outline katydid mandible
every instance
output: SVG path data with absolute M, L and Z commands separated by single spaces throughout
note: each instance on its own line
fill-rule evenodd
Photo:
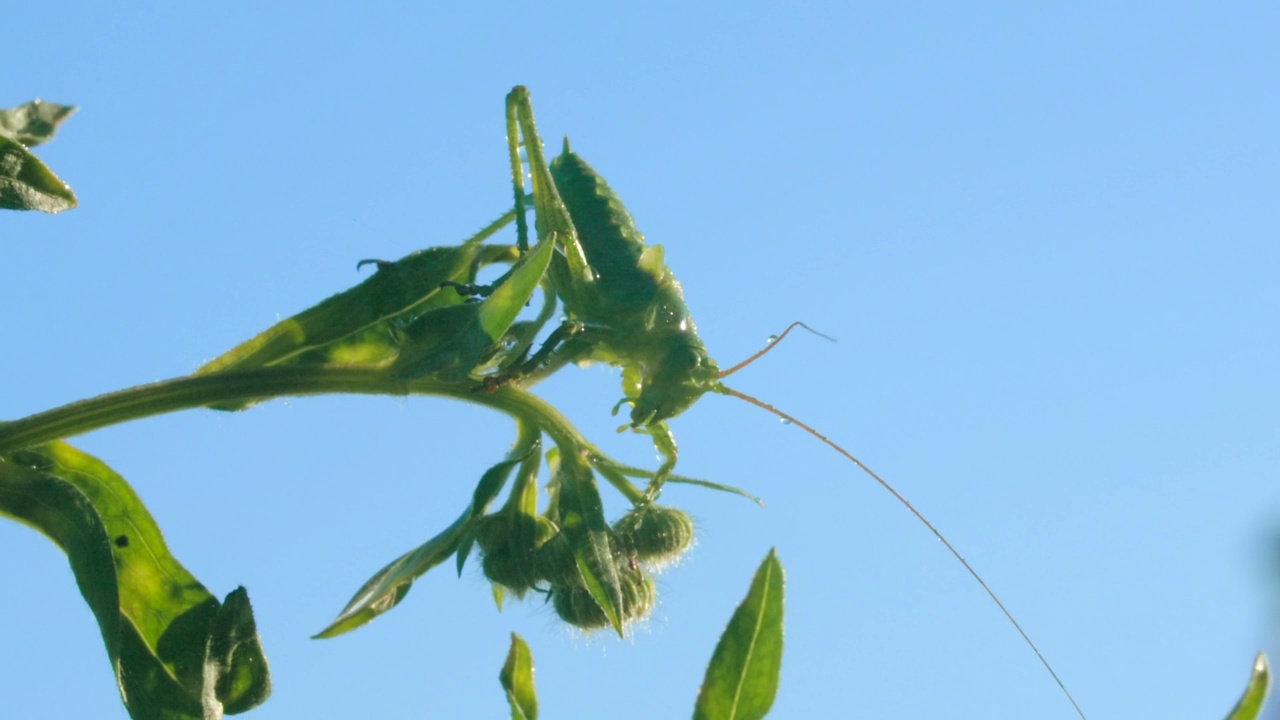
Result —
M 812 427 L 769 404 L 726 386 L 720 381 L 776 347 L 776 341 L 743 362 L 722 372 L 708 353 L 684 301 L 682 287 L 664 261 L 661 245 L 646 245 L 629 212 L 603 178 L 565 144 L 562 154 L 547 164 L 536 128 L 528 90 L 518 85 L 506 98 L 506 115 L 519 248 L 529 248 L 523 163 L 518 148 L 525 147 L 532 181 L 538 238 L 555 235 L 559 251 L 547 271 L 553 289 L 567 310 L 568 320 L 513 377 L 513 381 L 534 381 L 570 361 L 595 360 L 622 367 L 625 402 L 631 405 L 629 427 L 650 434 L 664 461 L 649 487 L 648 500 L 653 501 L 676 462 L 676 444 L 665 422 L 685 411 L 707 392 L 736 396 L 800 427 L 848 459 L 888 491 L 937 537 L 978 583 L 1023 638 L 1081 717 L 1086 716 L 1042 653 L 985 581 L 930 521 L 888 483 L 849 452 Z M 794 322 L 777 338 L 778 342 L 799 324 Z

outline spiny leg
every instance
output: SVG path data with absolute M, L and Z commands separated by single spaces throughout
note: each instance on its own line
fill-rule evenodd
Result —
M 587 260 L 568 211 L 552 179 L 541 141 L 536 128 L 528 89 L 518 85 L 508 94 L 506 113 L 509 152 L 512 166 L 513 187 L 517 210 L 522 209 L 526 201 L 523 166 L 519 151 L 522 136 L 532 178 L 533 198 L 536 214 L 536 227 L 539 238 L 554 232 L 565 257 L 573 283 L 594 284 L 595 275 Z M 521 212 L 517 212 L 518 242 L 523 249 L 528 244 L 528 229 Z
M 491 284 L 483 285 L 457 282 L 448 280 L 441 282 L 439 288 L 452 288 L 457 292 L 459 296 L 471 298 L 475 297 L 484 298 L 492 294 L 496 287 L 501 284 L 503 277 Z
M 517 245 L 522 253 L 528 251 L 528 227 L 525 209 L 528 205 L 525 187 L 524 165 L 519 150 L 521 143 L 518 121 L 517 90 L 524 90 L 524 99 L 527 107 L 528 99 L 527 90 L 519 86 L 506 97 L 506 133 L 509 155 L 517 230 Z
M 539 238 L 554 234 L 569 268 L 570 282 L 594 284 L 595 275 L 578 240 L 576 229 L 554 183 L 534 119 L 530 95 L 524 86 L 516 86 L 506 97 L 506 128 L 517 229 L 517 247 L 529 248 L 529 228 L 524 210 L 530 202 L 525 187 L 525 169 L 519 148 L 524 147 L 532 183 L 536 230 Z M 514 369 L 486 379 L 483 388 L 492 392 L 504 384 L 515 382 L 526 384 L 536 383 L 569 362 L 577 360 L 589 353 L 593 343 L 578 337 L 585 329 L 579 322 L 567 321 L 550 335 L 538 351 Z
M 508 210 L 462 243 L 463 247 L 473 245 L 477 245 L 490 238 L 507 225 L 521 216 L 514 210 Z M 357 272 L 366 265 L 374 265 L 378 271 L 393 270 L 400 266 L 400 262 L 374 258 L 368 258 L 357 261 L 356 268 Z M 482 294 L 478 292 L 463 292 L 464 288 L 486 287 L 490 289 L 481 296 L 486 297 L 501 283 L 501 279 L 488 286 L 477 286 L 463 285 L 449 281 L 442 282 L 440 287 L 449 286 L 458 286 L 459 294 Z M 521 252 L 527 251 L 527 247 L 521 249 Z
M 513 383 L 525 384 L 524 381 L 537 373 L 540 380 L 551 372 L 539 373 L 550 364 L 553 355 L 576 336 L 583 331 L 584 327 L 581 323 L 566 320 L 550 334 L 535 353 L 507 370 L 485 378 L 481 389 L 491 393 L 505 385 Z M 574 357 L 567 357 L 555 363 L 552 372 L 570 361 Z
M 482 389 L 492 392 L 503 385 L 514 383 L 527 387 L 535 384 L 550 376 L 567 364 L 587 358 L 608 330 L 572 320 L 566 320 L 547 337 L 535 353 L 506 371 L 485 379 Z
M 678 458 L 678 449 L 674 436 L 665 422 L 652 423 L 643 431 L 650 434 L 655 448 L 662 457 L 663 461 L 651 479 L 645 491 L 645 503 L 650 504 L 656 501 L 667 478 L 672 474 Z

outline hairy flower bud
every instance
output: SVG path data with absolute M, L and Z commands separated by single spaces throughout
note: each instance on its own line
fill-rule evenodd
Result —
M 481 519 L 475 531 L 476 540 L 483 553 L 482 567 L 485 575 L 490 581 L 504 586 L 519 594 L 523 594 L 542 578 L 536 560 L 538 549 L 558 534 L 558 528 L 546 517 L 521 514 L 498 513 Z
M 630 512 L 614 524 L 614 530 L 640 561 L 657 566 L 663 566 L 677 559 L 691 546 L 694 535 L 693 523 L 688 514 L 677 508 L 659 505 L 650 505 Z
M 552 600 L 556 613 L 566 622 L 577 627 L 589 630 L 607 627 L 609 622 L 605 612 L 584 587 L 572 587 L 552 586 Z M 622 599 L 620 614 L 623 625 L 628 624 L 647 616 L 656 602 L 657 592 L 654 580 L 642 571 L 628 571 L 618 573 Z

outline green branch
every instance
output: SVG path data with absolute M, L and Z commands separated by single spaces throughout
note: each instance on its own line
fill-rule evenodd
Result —
M 505 386 L 493 392 L 476 392 L 470 383 L 444 382 L 427 378 L 405 381 L 396 379 L 381 369 L 322 365 L 261 368 L 182 377 L 138 386 L 79 401 L 0 425 L 0 454 L 80 434 L 121 423 L 182 410 L 227 403 L 251 402 L 281 397 L 340 393 L 401 395 L 416 394 L 440 396 L 486 406 L 532 422 L 566 450 L 594 449 L 563 415 L 545 401 L 515 386 Z

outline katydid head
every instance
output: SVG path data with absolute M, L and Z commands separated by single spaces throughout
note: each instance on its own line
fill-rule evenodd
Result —
M 695 403 L 701 396 L 715 387 L 721 374 L 717 365 L 701 344 L 681 343 L 673 346 L 657 360 L 651 373 L 644 374 L 639 383 L 639 394 L 632 399 L 631 426 L 636 428 L 664 421 L 682 413 Z
M 763 349 L 744 361 L 722 372 L 695 334 L 678 336 L 682 338 L 651 362 L 632 368 L 635 373 L 630 383 L 624 381 L 624 385 L 630 386 L 627 402 L 632 404 L 630 428 L 639 428 L 669 419 L 683 413 L 707 392 L 712 391 L 728 394 L 738 394 L 724 387 L 719 380 L 741 369 L 765 354 L 793 329 L 799 326 L 829 340 L 833 339 L 816 331 L 800 322 L 795 322 Z

